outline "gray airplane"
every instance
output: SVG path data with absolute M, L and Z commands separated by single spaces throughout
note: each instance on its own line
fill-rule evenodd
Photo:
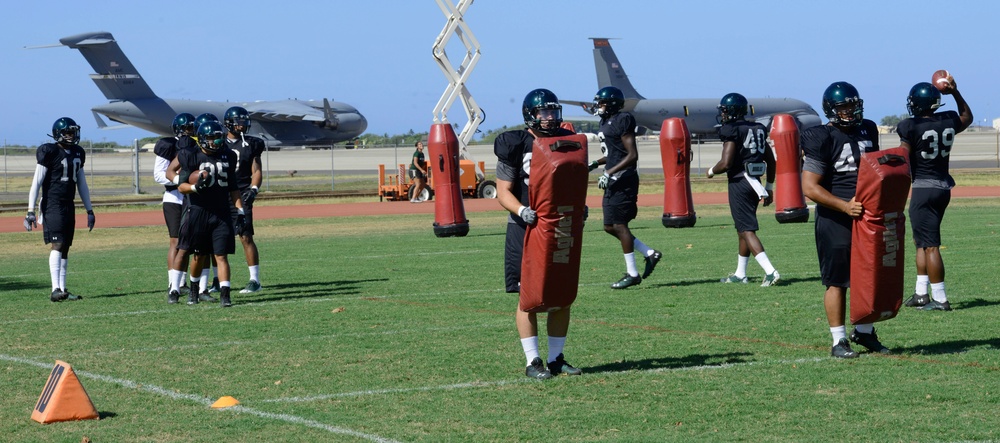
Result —
M 632 113 L 640 127 L 659 131 L 664 119 L 675 117 L 683 118 L 692 136 L 699 136 L 703 138 L 717 138 L 717 119 L 719 102 L 725 91 L 718 98 L 678 99 L 646 99 L 635 90 L 624 71 L 607 38 L 593 38 L 595 65 L 599 88 L 614 86 L 620 89 L 625 97 L 624 110 Z M 816 111 L 807 104 L 799 100 L 788 98 L 748 98 L 754 119 L 767 126 L 774 114 L 791 114 L 795 119 L 801 129 L 821 124 L 821 120 Z M 592 102 L 565 101 L 567 103 L 581 105 L 590 113 Z M 641 133 L 646 131 L 640 128 Z
M 249 134 L 261 137 L 269 147 L 302 146 L 329 146 L 335 143 L 352 139 L 363 133 L 367 127 L 367 121 L 357 109 L 348 104 L 325 99 L 321 102 L 294 100 L 244 102 L 218 102 L 159 98 L 150 88 L 120 48 L 112 34 L 105 32 L 93 32 L 62 38 L 59 45 L 79 50 L 97 73 L 90 76 L 110 102 L 91 108 L 99 128 L 109 128 L 100 115 L 121 124 L 133 126 L 165 136 L 174 135 L 170 125 L 177 114 L 186 112 L 195 115 L 210 113 L 222 118 L 230 106 L 242 106 L 250 112 L 252 122 Z

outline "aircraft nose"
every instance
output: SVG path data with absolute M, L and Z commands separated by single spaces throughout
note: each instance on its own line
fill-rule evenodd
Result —
M 368 123 L 364 116 L 359 113 L 345 113 L 337 116 L 340 130 L 357 134 L 358 135 L 362 134 L 367 128 Z

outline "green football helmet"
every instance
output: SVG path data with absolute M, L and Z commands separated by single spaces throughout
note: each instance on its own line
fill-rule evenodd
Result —
M 717 107 L 719 112 L 717 116 L 717 123 L 724 124 L 734 121 L 744 119 L 748 112 L 748 101 L 744 96 L 738 93 L 728 93 L 721 99 L 720 103 Z
M 618 113 L 623 109 L 625 102 L 623 93 L 619 88 L 612 86 L 607 86 L 599 90 L 595 95 L 592 108 L 595 115 L 604 118 L 611 116 Z
M 244 107 L 234 106 L 227 110 L 224 116 L 224 122 L 227 129 L 234 134 L 244 133 L 250 129 L 251 123 L 249 112 Z M 236 127 L 242 127 L 242 130 L 238 131 Z
M 939 90 L 930 83 L 926 82 L 921 82 L 914 85 L 910 91 L 907 100 L 907 110 L 911 116 L 918 116 L 927 113 L 932 113 L 942 106 L 941 99 L 942 96 Z
M 175 135 L 179 136 L 184 134 L 193 135 L 196 128 L 196 121 L 195 116 L 189 113 L 181 113 L 174 117 L 172 124 L 172 129 Z
M 546 89 L 534 89 L 525 96 L 522 106 L 522 112 L 525 124 L 531 129 L 545 136 L 551 136 L 556 134 L 560 128 L 562 121 L 562 107 L 554 93 Z
M 51 136 L 57 143 L 70 144 L 77 144 L 80 140 L 80 128 L 74 120 L 68 117 L 63 117 L 58 119 L 53 123 L 52 128 Z
M 198 116 L 195 121 L 198 128 L 203 124 L 207 122 L 219 122 L 219 119 L 214 114 L 210 113 L 203 113 Z
M 216 154 L 224 145 L 225 132 L 221 124 L 213 121 L 209 121 L 202 124 L 198 127 L 197 134 L 198 143 L 202 150 L 209 154 Z
M 824 92 L 822 102 L 825 114 L 829 121 L 835 125 L 844 127 L 859 126 L 863 121 L 863 102 L 857 90 L 854 86 L 846 82 L 840 81 L 832 83 Z M 842 108 L 846 106 L 850 107 L 838 113 L 838 108 Z

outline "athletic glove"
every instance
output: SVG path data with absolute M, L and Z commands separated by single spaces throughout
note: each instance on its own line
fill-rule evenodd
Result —
M 94 227 L 96 222 L 96 218 L 94 213 L 93 210 L 88 210 L 87 213 L 87 225 L 89 229 L 89 231 L 92 231 Z
M 197 182 L 194 186 L 195 192 L 199 193 L 209 187 L 209 174 L 205 173 L 199 176 L 199 180 Z
M 27 231 L 32 231 L 32 229 L 37 227 L 37 221 L 35 213 L 31 211 L 28 211 L 24 221 L 24 226 Z
M 245 230 L 246 226 L 246 219 L 245 214 L 243 209 L 239 209 L 238 214 L 236 220 L 234 224 L 234 229 L 237 236 L 242 236 Z
M 597 160 L 595 160 L 590 163 L 588 167 L 588 171 L 592 171 L 598 168 L 599 166 L 599 164 Z
M 598 187 L 603 190 L 607 189 L 613 181 L 617 180 L 612 177 L 606 172 L 598 179 Z
M 254 202 L 255 198 L 259 191 L 257 187 L 251 187 L 241 195 L 242 199 L 243 199 L 244 205 L 250 205 Z
M 536 211 L 530 208 L 531 207 L 522 206 L 518 214 L 526 223 L 530 225 L 534 225 L 537 221 L 537 215 Z

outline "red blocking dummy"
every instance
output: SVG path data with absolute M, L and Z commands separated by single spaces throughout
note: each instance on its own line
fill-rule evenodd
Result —
M 428 166 L 433 170 L 435 199 L 435 221 L 433 227 L 435 235 L 439 237 L 464 236 L 469 232 L 469 225 L 465 213 L 463 200 L 459 183 L 459 175 L 458 140 L 451 125 L 446 123 L 432 124 L 428 138 L 428 149 L 429 155 Z
M 778 114 L 773 117 L 770 137 L 773 143 L 773 150 L 776 162 L 776 171 L 774 203 L 776 220 L 780 223 L 794 223 L 807 222 L 809 218 L 809 210 L 806 204 L 801 184 L 801 161 L 802 157 L 799 142 L 799 129 L 793 117 L 788 114 Z
M 663 121 L 659 140 L 664 174 L 664 207 L 662 219 L 663 226 L 670 228 L 690 227 L 695 225 L 696 221 L 690 182 L 691 145 L 690 134 L 684 120 L 680 118 L 670 118 Z

